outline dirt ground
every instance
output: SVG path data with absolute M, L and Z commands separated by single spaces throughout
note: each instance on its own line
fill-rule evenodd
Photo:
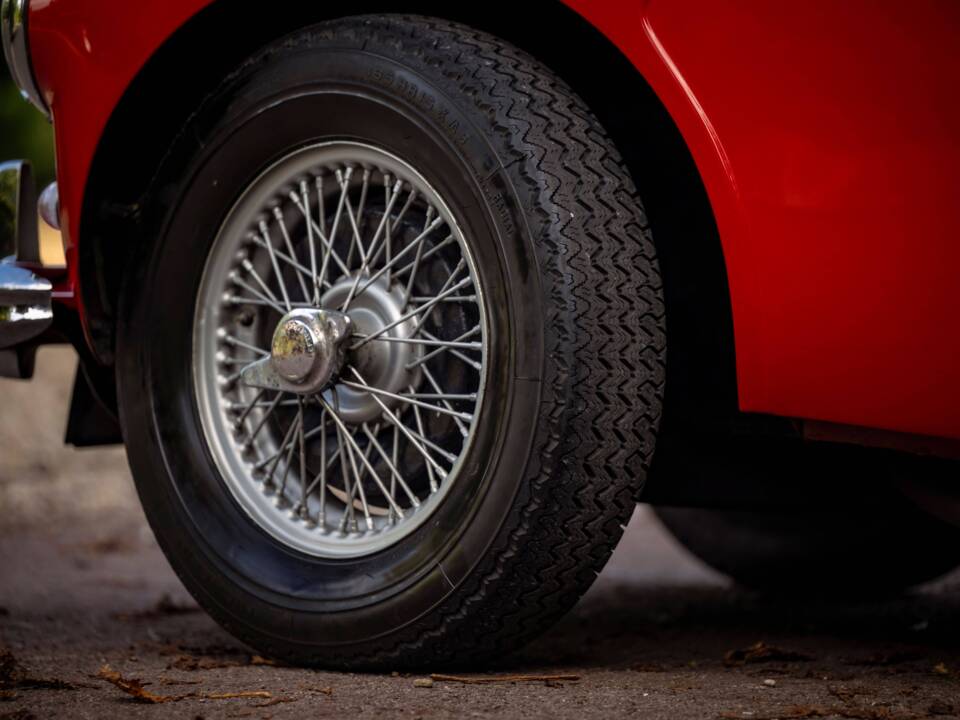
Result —
M 563 675 L 566 679 L 475 684 L 396 674 L 368 675 L 310 671 L 269 665 L 216 626 L 190 599 L 156 546 L 134 495 L 122 449 L 76 451 L 61 445 L 74 360 L 69 349 L 42 351 L 34 382 L 0 381 L 0 660 L 0 719 L 62 717 L 238 718 L 373 717 L 445 718 L 474 717 L 572 718 L 641 716 L 645 718 L 860 718 L 870 720 L 960 717 L 960 574 L 956 573 L 905 596 L 856 605 L 789 598 L 765 599 L 739 589 L 686 554 L 665 534 L 647 508 L 639 508 L 613 560 L 578 607 L 538 642 L 489 670 L 492 674 Z M 173 698 L 160 704 L 144 704 L 98 675 L 103 667 L 141 681 L 147 693 Z

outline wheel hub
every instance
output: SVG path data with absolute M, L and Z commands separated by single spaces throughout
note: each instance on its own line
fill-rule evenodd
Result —
M 283 315 L 274 332 L 269 356 L 246 367 L 241 374 L 241 381 L 252 387 L 283 390 L 300 394 L 312 394 L 326 389 L 338 374 L 344 362 L 345 350 L 352 333 L 352 323 L 350 317 L 340 312 L 322 309 L 295 309 Z
M 387 341 L 370 342 L 347 349 L 347 361 L 359 370 L 367 383 L 390 393 L 404 392 L 420 384 L 419 368 L 408 368 L 421 354 L 419 346 L 404 342 L 412 337 L 416 330 L 416 320 L 412 318 L 392 326 L 383 336 Z M 349 313 L 354 335 L 359 339 L 375 335 L 402 318 L 404 305 L 404 289 L 395 283 L 392 288 L 384 276 L 369 284 L 361 295 L 351 302 Z M 337 387 L 337 397 L 331 399 L 337 403 L 343 419 L 350 424 L 358 424 L 376 419 L 382 414 L 381 402 L 391 408 L 396 404 L 390 397 L 382 394 L 375 399 L 372 394 L 349 387 Z M 325 307 L 339 307 L 348 296 L 356 278 L 349 275 L 333 285 L 320 300 Z

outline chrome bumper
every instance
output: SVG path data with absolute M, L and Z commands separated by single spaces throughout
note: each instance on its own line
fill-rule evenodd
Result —
M 48 280 L 38 277 L 28 269 L 17 265 L 18 261 L 34 262 L 39 259 L 39 244 L 36 196 L 29 163 L 16 161 L 0 164 L 0 376 L 13 377 L 29 377 L 32 373 L 32 361 L 35 345 L 29 344 L 52 324 L 53 316 L 51 304 L 52 286 Z

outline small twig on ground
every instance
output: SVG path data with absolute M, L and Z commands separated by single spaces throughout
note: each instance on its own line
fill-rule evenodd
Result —
M 518 682 L 560 682 L 567 681 L 571 682 L 580 680 L 580 676 L 572 674 L 538 675 L 531 674 L 486 676 L 460 676 L 441 674 L 431 674 L 430 679 L 439 682 L 455 682 L 467 684 L 513 683 Z
M 148 704 L 159 704 L 178 701 L 190 698 L 217 700 L 241 698 L 253 698 L 269 700 L 273 698 L 272 693 L 265 691 L 247 691 L 216 693 L 193 692 L 179 695 L 159 695 L 146 690 L 142 681 L 135 678 L 126 678 L 106 665 L 101 668 L 96 677 L 112 684 L 138 701 Z

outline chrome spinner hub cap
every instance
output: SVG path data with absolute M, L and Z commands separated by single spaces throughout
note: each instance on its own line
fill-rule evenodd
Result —
M 340 371 L 344 358 L 344 349 L 351 337 L 352 323 L 349 316 L 339 312 L 322 309 L 295 309 L 285 314 L 278 323 L 272 337 L 270 355 L 245 367 L 240 373 L 240 381 L 248 386 L 270 390 L 278 390 L 305 395 L 319 392 L 327 388 Z

